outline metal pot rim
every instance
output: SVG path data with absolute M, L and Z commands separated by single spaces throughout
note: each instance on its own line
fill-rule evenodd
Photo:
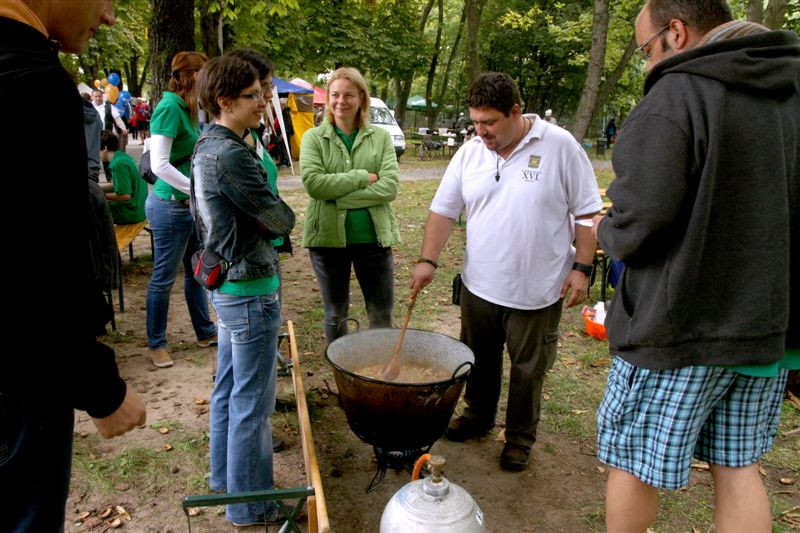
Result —
M 466 361 L 457 366 L 454 370 L 450 378 L 442 381 L 436 381 L 421 383 L 409 383 L 386 381 L 370 377 L 355 373 L 344 368 L 331 359 L 328 352 L 331 345 L 325 348 L 325 359 L 337 370 L 353 378 L 381 385 L 396 387 L 415 387 L 419 388 L 455 383 L 466 378 L 469 374 L 474 366 L 474 353 L 473 356 L 473 361 Z M 384 331 L 398 331 L 399 328 L 371 328 L 363 330 L 358 330 L 339 338 L 340 339 L 366 333 Z M 442 333 L 414 328 L 408 328 L 406 332 L 417 332 L 445 337 L 463 345 L 458 339 Z M 456 375 L 465 365 L 469 365 L 469 369 L 466 372 Z M 339 339 L 335 339 L 334 343 Z

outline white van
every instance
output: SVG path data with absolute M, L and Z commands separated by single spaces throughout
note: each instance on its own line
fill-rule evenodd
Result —
M 394 118 L 393 114 L 382 100 L 377 98 L 371 97 L 370 108 L 370 123 L 388 131 L 392 138 L 397 158 L 399 159 L 406 149 L 404 134 Z

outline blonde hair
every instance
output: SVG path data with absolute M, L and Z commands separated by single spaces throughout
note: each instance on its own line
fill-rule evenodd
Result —
M 329 104 L 329 92 L 331 84 L 338 79 L 344 79 L 349 81 L 356 87 L 360 94 L 361 102 L 360 108 L 356 115 L 356 124 L 359 129 L 365 129 L 369 124 L 369 118 L 370 98 L 367 83 L 363 76 L 357 69 L 350 67 L 343 67 L 334 71 L 328 81 L 328 90 L 326 90 L 326 100 L 325 115 L 327 119 L 331 124 L 335 124 L 334 116 Z

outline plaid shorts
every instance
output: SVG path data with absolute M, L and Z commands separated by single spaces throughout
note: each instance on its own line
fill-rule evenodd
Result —
M 652 370 L 635 367 L 616 356 L 608 377 L 606 392 L 598 410 L 598 458 L 608 465 L 630 473 L 649 485 L 660 488 L 675 489 L 688 485 L 692 457 L 718 465 L 730 467 L 743 467 L 754 463 L 771 447 L 780 417 L 780 406 L 788 373 L 785 369 L 775 378 L 749 377 L 724 368 L 699 366 L 662 370 Z

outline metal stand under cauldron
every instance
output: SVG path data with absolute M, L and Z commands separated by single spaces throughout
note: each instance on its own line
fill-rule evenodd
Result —
M 421 454 L 427 452 L 444 433 L 463 389 L 466 379 L 474 364 L 474 355 L 468 347 L 453 338 L 438 333 L 412 329 L 407 330 L 399 360 L 399 365 L 434 366 L 447 369 L 451 377 L 443 381 L 427 383 L 401 383 L 402 376 L 394 383 L 366 377 L 355 373 L 358 369 L 387 363 L 396 345 L 400 329 L 381 328 L 354 332 L 333 341 L 326 350 L 326 357 L 332 366 L 339 393 L 339 398 L 350 428 L 360 439 L 373 446 L 379 470 L 367 488 L 368 493 L 382 482 L 388 468 L 409 468 Z
M 377 471 L 365 492 L 370 493 L 382 483 L 389 468 L 398 471 L 404 470 L 411 474 L 415 461 L 422 455 L 429 452 L 433 444 L 426 447 L 428 448 L 398 451 L 394 450 L 389 450 L 377 446 L 373 446 L 377 464 Z

